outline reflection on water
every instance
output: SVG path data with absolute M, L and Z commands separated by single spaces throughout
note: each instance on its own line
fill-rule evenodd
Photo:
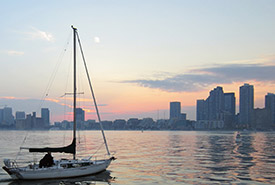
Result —
M 189 184 L 275 184 L 275 132 L 240 132 L 241 140 L 236 140 L 236 132 L 221 132 L 165 131 L 107 131 L 106 135 L 108 139 L 110 149 L 117 152 L 115 157 L 119 158 L 110 166 L 106 172 L 93 176 L 81 178 L 66 179 L 60 180 L 27 182 L 23 181 L 11 181 L 8 175 L 2 170 L 0 170 L 0 185 L 13 184 L 89 184 Z M 11 157 L 15 158 L 19 148 L 26 133 L 18 131 L 6 132 L 0 131 L 0 165 L 3 166 L 3 158 Z M 35 140 L 30 134 L 26 142 L 25 146 L 38 146 L 41 144 L 46 145 L 59 146 L 71 139 L 71 132 L 59 131 L 43 132 L 34 132 Z M 102 140 L 99 132 L 93 131 L 86 131 L 85 134 L 81 134 L 78 156 L 88 156 L 92 155 L 98 150 L 97 154 L 104 153 L 104 147 L 101 148 Z M 39 160 L 40 156 L 33 156 L 26 153 L 22 153 L 26 156 Z
M 259 182 L 264 183 L 274 183 L 275 178 L 274 167 L 274 160 L 263 163 L 263 159 L 270 155 L 270 154 L 274 155 L 275 150 L 274 146 L 274 133 L 252 133 L 248 132 L 241 134 L 241 141 L 236 142 L 235 137 L 232 133 L 225 133 L 221 135 L 217 133 L 215 133 L 199 136 L 199 142 L 197 142 L 198 148 L 196 156 L 197 160 L 200 165 L 197 166 L 204 172 L 201 178 L 206 179 L 213 181 L 220 181 L 229 183 L 232 182 L 245 182 L 251 184 Z M 273 138 L 271 141 L 270 141 L 265 138 Z M 266 147 L 268 147 L 269 151 L 265 150 Z
M 77 178 L 64 179 L 48 180 L 36 180 L 32 181 L 22 180 L 15 180 L 8 183 L 8 185 L 73 185 L 77 184 L 82 185 L 104 184 L 111 184 L 115 179 L 115 178 L 110 176 L 110 172 L 108 171 L 104 171 L 106 172 L 103 172 L 94 176 L 89 176 Z

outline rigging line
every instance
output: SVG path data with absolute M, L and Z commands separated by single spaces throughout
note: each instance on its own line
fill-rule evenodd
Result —
M 16 161 L 18 157 L 21 153 L 21 148 L 24 144 L 27 138 L 29 132 L 28 130 L 20 146 L 19 152 L 17 154 L 15 159 Z
M 79 78 L 78 85 L 79 92 L 82 92 L 83 92 L 83 93 L 82 93 L 79 95 L 79 99 L 78 104 L 79 108 L 83 108 L 85 100 L 84 102 L 84 97 L 85 99 L 84 94 L 84 90 L 85 92 L 83 81 L 84 81 L 83 79 L 83 75 L 81 75 L 82 73 L 82 69 L 80 72 L 80 64 L 78 70 L 79 70 L 78 75 L 78 80 Z
M 83 111 L 84 107 L 84 102 L 85 102 L 84 98 L 84 94 L 83 75 L 82 75 L 84 71 L 83 72 L 83 67 L 82 67 L 79 65 L 77 65 L 77 69 L 78 79 L 79 79 L 77 85 L 77 91 L 79 92 L 77 97 L 78 99 L 77 103 L 77 107 L 82 109 Z M 81 137 L 82 132 L 79 130 L 84 128 L 84 124 L 83 121 L 86 121 L 84 120 L 82 121 L 82 114 L 80 119 L 80 117 L 78 117 L 78 124 L 77 124 L 79 128 L 78 130 L 77 128 L 78 140 L 79 145 L 82 141 L 81 140 L 82 135 Z M 78 60 L 80 60 L 79 58 L 81 57 L 78 57 Z
M 44 92 L 40 100 L 40 103 L 38 107 L 37 108 L 37 113 L 40 107 L 41 108 L 45 100 L 46 96 L 48 96 L 49 90 L 52 84 L 59 67 L 61 63 L 63 57 L 68 47 L 70 40 L 69 38 L 71 37 L 71 31 L 69 35 L 69 36 L 63 48 L 65 48 L 61 53 L 59 56 L 58 61 L 55 67 L 54 71 L 51 76 Z M 25 138 L 24 138 L 22 143 L 20 147 L 22 147 L 24 144 L 27 138 L 29 131 L 27 131 Z M 19 149 L 19 151 L 16 156 L 16 160 L 17 159 L 21 152 L 21 149 Z
M 77 92 L 81 92 L 83 88 L 84 91 L 83 84 L 83 77 L 82 72 L 81 68 L 82 69 L 80 65 L 77 65 L 77 77 L 78 81 L 77 86 Z M 83 98 L 82 100 L 84 92 L 82 93 L 77 93 L 77 97 L 76 95 L 77 101 L 77 108 L 84 108 L 82 107 L 83 105 Z M 81 128 L 82 128 L 82 124 L 81 119 L 82 118 L 78 117 L 79 121 L 78 119 L 78 123 L 77 125 Z M 80 57 L 81 56 L 77 55 L 77 61 L 80 61 Z M 79 132 L 79 138 L 80 136 L 79 129 L 77 129 L 78 134 Z
M 63 116 L 63 120 L 66 120 L 66 100 L 65 98 L 64 103 Z
M 72 58 L 71 54 L 69 59 L 70 63 L 68 66 L 68 68 L 66 80 L 65 90 L 64 88 L 65 92 L 67 92 L 69 82 L 70 76 L 72 72 L 72 64 L 73 60 L 72 62 Z
M 78 137 L 78 141 L 79 145 L 81 142 L 81 139 L 80 136 L 81 138 L 80 133 L 80 129 L 77 129 Z M 82 122 L 78 122 L 78 123 L 78 127 L 80 124 L 79 123 L 80 123 Z
M 65 90 L 64 88 L 65 92 L 67 92 L 69 81 L 70 76 L 72 68 L 72 57 L 70 54 L 70 60 L 69 58 L 70 63 L 68 68 L 66 81 Z M 68 117 L 66 113 L 67 111 L 68 106 L 67 104 L 67 100 L 68 99 L 64 98 L 64 110 L 63 114 L 64 118 L 63 120 L 68 120 Z
M 96 153 L 94 153 L 87 159 L 89 160 L 101 149 L 104 143 L 104 141 L 95 152 Z
M 65 142 L 66 136 L 65 138 L 66 134 L 66 130 L 64 133 L 63 131 L 63 146 L 65 146 Z
M 85 150 L 87 150 L 86 137 L 86 131 L 84 134 L 84 140 Z
M 89 75 L 88 69 L 86 63 L 84 55 L 81 44 L 80 39 L 77 31 L 76 33 L 78 40 L 79 45 L 81 52 L 82 57 L 84 64 L 87 76 L 89 83 L 90 88 L 94 103 L 94 104 L 97 114 L 98 119 L 100 124 L 101 130 L 103 137 L 106 149 L 108 155 L 110 155 L 110 153 L 108 147 L 106 138 L 104 133 L 103 128 L 101 121 L 100 114 L 99 116 L 99 111 L 97 105 L 95 96 L 92 86 L 91 81 Z
M 37 109 L 37 110 L 42 107 L 43 104 L 50 91 L 50 89 L 54 81 L 55 77 L 57 73 L 61 63 L 62 63 L 63 59 L 64 56 L 66 52 L 70 42 L 71 33 L 70 33 L 66 42 L 63 48 L 66 48 L 62 50 L 58 58 L 58 62 L 57 62 L 53 72 L 51 76 L 44 92 L 41 98 L 40 104 L 39 105 Z

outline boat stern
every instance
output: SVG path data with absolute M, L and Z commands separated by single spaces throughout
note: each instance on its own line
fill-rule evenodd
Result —
M 3 169 L 10 175 L 12 175 L 13 174 L 8 167 L 4 166 L 1 168 Z
M 12 166 L 12 161 L 11 163 L 10 159 L 4 159 L 4 164 L 6 165 L 1 168 L 8 173 L 11 177 L 13 179 L 22 179 L 22 177 L 18 170 Z
M 20 175 L 21 174 L 16 171 L 9 168 L 5 166 L 3 166 L 2 169 L 3 169 L 10 175 L 12 179 L 22 179 L 22 176 Z
M 3 169 L 10 175 L 12 175 L 13 174 L 10 169 L 11 168 L 11 164 L 10 159 L 4 159 L 4 161 L 3 161 L 5 165 L 5 166 L 2 167 L 2 169 Z

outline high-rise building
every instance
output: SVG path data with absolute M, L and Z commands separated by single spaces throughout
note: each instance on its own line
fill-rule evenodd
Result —
M 21 111 L 17 111 L 15 115 L 17 121 L 18 120 L 21 119 L 19 120 L 25 119 L 26 115 L 25 117 L 25 112 Z
M 246 125 L 251 126 L 251 123 L 254 106 L 254 89 L 253 85 L 250 85 L 245 83 L 244 85 L 240 87 L 240 104 L 239 102 L 240 109 L 239 107 L 240 112 L 239 117 L 240 115 L 240 124 L 242 124 Z
M 3 120 L 3 109 L 0 109 L 0 126 L 2 124 Z
M 224 97 L 223 88 L 219 86 L 210 91 L 210 96 L 208 98 L 210 99 L 208 100 L 209 106 L 209 120 L 218 120 L 220 118 L 220 114 L 223 113 L 224 109 Z
M 265 107 L 268 111 L 269 110 L 271 118 L 272 125 L 273 124 L 275 124 L 275 94 L 271 93 L 268 93 L 265 97 Z
M 170 119 L 180 119 L 181 113 L 181 103 L 179 102 L 170 102 Z
M 205 102 L 206 104 L 205 100 L 201 99 L 202 100 L 197 100 L 196 111 L 196 119 L 197 121 L 202 120 L 206 120 L 205 113 Z
M 85 111 L 81 108 L 76 108 L 76 121 L 85 121 Z
M 235 110 L 236 104 L 235 93 L 224 93 L 224 105 L 225 111 L 226 111 L 230 113 L 231 113 L 231 115 L 235 116 L 236 112 Z
M 187 114 L 185 113 L 181 113 L 180 116 L 180 120 L 185 120 L 186 122 Z
M 41 117 L 43 121 L 45 127 L 49 126 L 50 124 L 50 112 L 48 108 L 42 108 L 41 111 Z
M 217 87 L 210 91 L 208 98 L 206 100 L 202 99 L 201 100 L 197 100 L 197 121 L 204 120 L 225 120 L 225 115 L 232 115 L 233 117 L 231 118 L 233 122 L 233 118 L 235 115 L 235 94 L 233 93 L 225 93 L 223 92 L 223 88 L 219 86 L 217 86 Z
M 3 110 L 3 122 L 1 122 L 7 125 L 11 125 L 14 124 L 14 116 L 12 114 L 12 108 L 8 107 L 5 107 Z

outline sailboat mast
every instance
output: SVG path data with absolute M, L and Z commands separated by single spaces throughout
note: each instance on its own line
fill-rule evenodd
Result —
M 73 83 L 73 141 L 76 141 L 76 89 L 77 91 L 76 86 L 76 35 L 77 29 L 72 26 L 71 26 L 73 30 L 73 61 L 74 59 L 73 66 L 73 80 L 74 78 Z M 75 155 L 74 153 L 73 158 L 75 161 Z

